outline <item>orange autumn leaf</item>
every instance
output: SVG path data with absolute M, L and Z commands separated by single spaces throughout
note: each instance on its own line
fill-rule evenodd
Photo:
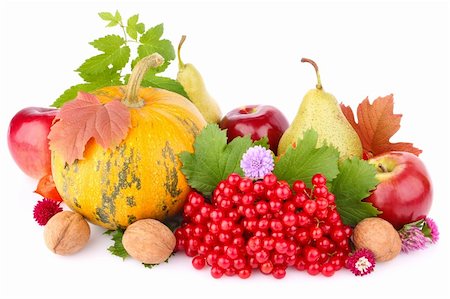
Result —
M 117 146 L 127 135 L 128 130 L 131 125 L 131 121 L 130 112 L 126 106 L 117 100 L 112 101 L 102 105 L 96 96 L 83 92 L 79 92 L 76 99 L 65 104 L 60 110 L 59 114 L 56 116 L 55 121 L 48 136 L 51 150 L 60 153 L 67 163 L 71 164 L 77 159 L 82 159 L 86 144 L 92 138 L 105 149 Z
M 50 199 L 56 201 L 63 201 L 63 200 L 57 190 L 52 176 L 51 174 L 48 174 L 44 176 L 39 180 L 36 190 L 34 192 L 41 195 L 45 198 Z
M 400 128 L 400 123 L 402 115 L 393 113 L 394 105 L 393 94 L 384 97 L 380 97 L 374 100 L 372 105 L 367 98 L 358 105 L 357 112 L 358 123 L 357 124 L 352 109 L 348 106 L 340 104 L 342 111 L 350 123 L 357 133 L 361 141 L 364 151 L 365 156 L 369 158 L 390 151 L 401 151 L 410 152 L 418 156 L 423 151 L 414 147 L 412 143 L 399 142 L 391 144 L 390 139 Z

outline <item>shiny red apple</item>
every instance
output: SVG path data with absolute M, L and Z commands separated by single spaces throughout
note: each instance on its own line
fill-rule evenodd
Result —
M 47 137 L 49 133 L 52 122 L 58 111 L 58 109 L 36 107 L 28 107 L 21 110 L 14 116 L 10 122 L 7 136 L 9 149 L 12 156 L 16 163 L 22 170 L 26 174 L 31 177 L 38 179 L 51 172 L 50 151 Z
M 252 140 L 256 141 L 267 135 L 269 142 L 270 148 L 276 155 L 276 152 L 280 138 L 289 125 L 288 121 L 281 111 L 274 107 L 269 105 L 250 105 L 234 109 L 225 115 L 219 124 L 222 129 L 227 129 L 228 142 L 238 136 L 250 135 Z
M 380 182 L 376 189 L 366 201 L 370 202 L 383 213 L 379 216 L 392 224 L 395 228 L 399 229 L 404 225 L 426 217 L 432 205 L 432 186 L 430 178 L 424 164 L 416 155 L 406 152 L 390 152 L 369 159 L 369 163 L 374 164 L 377 168 L 377 178 Z

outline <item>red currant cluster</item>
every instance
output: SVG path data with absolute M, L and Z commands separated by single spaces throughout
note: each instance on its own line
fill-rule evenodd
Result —
M 317 173 L 312 179 L 313 189 L 306 188 L 304 181 L 294 182 L 292 191 L 286 181 L 277 181 L 275 174 L 268 174 L 262 180 L 254 182 L 250 179 L 241 177 L 237 174 L 231 174 L 227 179 L 219 183 L 212 196 L 212 204 L 207 203 L 201 195 L 195 192 L 191 192 L 184 207 L 184 223 L 175 233 L 177 240 L 177 250 L 184 250 L 188 256 L 193 257 L 192 264 L 197 269 L 203 269 L 207 263 L 211 268 L 211 274 L 215 279 L 224 275 L 232 276 L 236 274 L 241 278 L 248 278 L 254 269 L 258 269 L 265 274 L 271 274 L 276 278 L 284 278 L 288 266 L 293 266 L 300 271 L 305 270 L 312 275 L 322 274 L 326 276 L 331 276 L 345 265 L 349 254 L 349 239 L 352 233 L 351 228 L 342 224 L 341 218 L 336 209 L 334 195 L 327 190 L 325 177 Z

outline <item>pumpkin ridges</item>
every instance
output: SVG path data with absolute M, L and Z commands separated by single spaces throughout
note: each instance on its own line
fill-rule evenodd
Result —
M 132 116 L 132 127 L 129 134 L 122 144 L 126 144 L 136 149 L 134 153 L 133 159 L 137 160 L 139 155 L 143 156 L 141 162 L 133 161 L 126 179 L 127 184 L 132 181 L 131 173 L 141 180 L 141 190 L 136 190 L 136 182 L 120 190 L 120 195 L 111 202 L 102 203 L 101 191 L 110 197 L 118 183 L 118 178 L 121 167 L 126 159 L 130 154 L 129 150 L 125 150 L 122 155 L 114 150 L 106 151 L 92 140 L 86 146 L 85 159 L 78 162 L 76 167 L 70 166 L 65 171 L 62 159 L 55 154 L 52 163 L 55 175 L 55 183 L 59 191 L 65 185 L 67 189 L 62 196 L 70 207 L 82 214 L 92 222 L 110 229 L 128 226 L 129 222 L 143 218 L 156 218 L 161 220 L 175 213 L 181 208 L 189 190 L 186 179 L 180 171 L 181 163 L 178 159 L 171 158 L 181 151 L 193 151 L 194 134 L 188 125 L 198 127 L 199 131 L 206 123 L 192 103 L 188 102 L 182 96 L 175 96 L 173 102 L 169 101 L 172 93 L 153 89 L 143 89 L 146 96 L 149 94 L 157 98 L 147 101 L 144 107 L 137 109 L 130 109 Z M 99 96 L 101 103 L 120 98 L 123 93 L 119 87 L 108 87 L 95 92 Z M 102 206 L 110 223 L 103 223 L 94 216 L 96 209 Z M 110 182 L 109 188 L 102 180 L 100 173 L 103 171 Z M 178 182 L 174 182 L 165 178 L 175 172 L 175 168 Z M 134 194 L 135 206 L 129 206 L 126 199 Z M 163 150 L 168 140 L 169 144 L 166 150 L 166 156 L 163 160 Z M 115 215 L 112 215 L 109 204 L 114 204 Z M 110 171 L 106 171 L 108 160 L 110 164 Z M 74 197 L 81 207 L 75 206 Z M 160 165 L 156 164 L 160 159 Z M 74 172 L 77 166 L 78 172 Z M 149 156 L 148 152 L 154 153 Z

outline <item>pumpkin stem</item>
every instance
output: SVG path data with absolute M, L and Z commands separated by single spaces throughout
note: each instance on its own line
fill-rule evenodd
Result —
M 138 108 L 144 105 L 144 100 L 139 98 L 139 90 L 144 76 L 150 68 L 156 68 L 164 63 L 164 59 L 159 53 L 155 53 L 141 59 L 135 66 L 132 72 L 127 85 L 124 100 L 123 98 L 122 103 L 129 107 L 134 108 Z

